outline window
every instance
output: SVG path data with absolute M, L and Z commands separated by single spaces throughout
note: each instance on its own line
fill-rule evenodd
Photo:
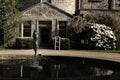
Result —
M 31 37 L 31 21 L 25 21 L 23 25 L 23 36 L 26 37 Z
M 120 3 L 119 6 L 117 7 L 120 7 Z
M 48 0 L 49 3 L 51 3 L 51 0 Z
M 66 21 L 59 21 L 59 33 L 60 37 L 66 37 L 66 33 L 67 23 Z
M 108 9 L 111 10 L 112 10 L 112 0 L 108 0 Z
M 88 2 L 101 2 L 103 0 L 88 0 Z

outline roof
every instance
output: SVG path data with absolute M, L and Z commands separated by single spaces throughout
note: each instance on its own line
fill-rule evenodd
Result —
M 63 10 L 62 10 L 55 6 L 49 3 L 45 2 L 41 3 L 39 3 L 32 6 L 24 10 L 22 10 L 22 14 L 23 13 L 37 6 L 47 5 L 48 6 L 53 9 L 54 9 L 60 13 L 61 13 L 71 18 L 74 17 L 72 15 Z

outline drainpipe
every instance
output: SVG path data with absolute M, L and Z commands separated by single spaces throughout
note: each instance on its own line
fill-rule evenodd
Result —
M 116 0 L 113 0 L 113 8 L 115 11 L 116 7 Z

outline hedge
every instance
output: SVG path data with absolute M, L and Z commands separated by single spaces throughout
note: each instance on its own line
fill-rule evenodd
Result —
M 68 38 L 61 38 L 61 43 L 60 41 L 61 45 L 60 43 L 61 47 L 60 49 L 65 50 L 71 49 L 70 48 L 70 39 Z M 55 44 L 55 38 L 53 38 L 52 41 L 52 48 L 54 48 Z
M 120 50 L 120 33 L 118 34 L 116 34 L 116 40 L 117 38 L 116 43 L 116 49 L 119 50 Z
M 31 38 L 17 38 L 16 41 L 16 48 L 19 49 L 32 49 L 33 47 L 33 39 Z
M 29 49 L 33 48 L 33 42 L 32 38 L 17 38 L 16 41 L 16 48 L 19 49 Z M 68 38 L 61 38 L 61 49 L 64 50 L 70 49 L 70 39 Z M 53 49 L 54 47 L 54 45 L 55 41 L 54 43 L 55 39 L 52 39 L 52 45 L 51 45 Z

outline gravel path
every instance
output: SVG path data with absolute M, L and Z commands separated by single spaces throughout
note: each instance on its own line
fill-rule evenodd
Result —
M 38 54 L 40 54 L 44 56 L 63 56 L 78 57 L 89 58 L 100 59 L 113 61 L 120 62 L 120 54 L 114 53 L 110 53 L 96 52 L 85 51 L 79 50 L 80 51 L 76 50 L 78 51 L 74 50 L 55 50 L 43 49 L 39 49 L 38 52 Z M 34 55 L 34 51 L 31 49 L 25 50 L 21 49 L 23 50 L 0 50 L 0 59 L 5 59 L 7 55 L 8 56 L 33 56 Z

